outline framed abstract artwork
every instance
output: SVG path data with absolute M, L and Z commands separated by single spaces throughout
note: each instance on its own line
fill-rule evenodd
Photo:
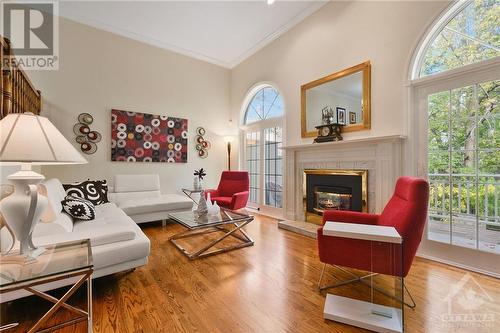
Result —
M 125 111 L 113 109 L 111 112 L 111 161 L 147 162 L 187 163 L 188 125 L 188 120 L 186 119 L 171 117 L 167 116 Z

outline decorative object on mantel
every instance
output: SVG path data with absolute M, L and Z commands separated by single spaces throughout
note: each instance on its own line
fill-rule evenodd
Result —
M 204 158 L 208 157 L 208 151 L 211 147 L 211 143 L 207 140 L 204 139 L 204 134 L 205 136 L 206 130 L 202 127 L 198 127 L 196 131 L 196 135 L 195 139 L 196 143 L 196 150 L 198 151 L 198 155 L 199 157 L 204 159 Z
M 355 112 L 351 112 L 350 110 L 349 115 L 349 123 L 352 124 L 356 124 L 356 114 Z
M 194 181 L 193 186 L 195 190 L 198 190 L 202 189 L 203 185 L 203 177 L 206 176 L 205 170 L 202 168 L 198 170 L 195 170 L 194 175 Z
M 342 125 L 346 125 L 346 109 L 341 107 L 336 107 L 337 117 L 337 124 Z
M 73 127 L 73 131 L 76 136 L 75 140 L 80 146 L 81 151 L 86 154 L 94 154 L 97 150 L 97 143 L 101 141 L 102 136 L 99 132 L 91 130 L 89 126 L 93 123 L 93 117 L 88 113 L 81 113 L 78 117 L 78 122 Z
M 319 143 L 333 141 L 339 141 L 343 140 L 342 136 L 341 135 L 341 130 L 342 124 L 332 123 L 334 124 L 329 124 L 321 125 L 314 127 L 317 129 L 318 133 L 317 137 L 314 139 L 314 143 Z
M 329 124 L 334 123 L 334 112 L 331 106 L 327 106 L 322 109 L 322 124 Z
M 188 146 L 188 120 L 186 119 L 166 116 L 124 111 L 113 109 L 111 112 L 111 161 L 140 162 L 156 162 L 179 163 L 187 163 Z

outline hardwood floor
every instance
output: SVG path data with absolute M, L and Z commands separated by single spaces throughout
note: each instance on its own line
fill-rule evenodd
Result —
M 169 224 L 165 227 L 155 223 L 144 226 L 143 230 L 151 240 L 152 251 L 148 265 L 132 271 L 94 280 L 94 332 L 323 332 L 364 332 L 364 330 L 322 319 L 322 313 L 326 292 L 317 292 L 317 281 L 320 273 L 321 265 L 318 259 L 315 240 L 277 228 L 276 220 L 258 216 L 246 229 L 255 242 L 255 246 L 195 261 L 188 260 L 167 239 L 183 229 L 179 225 Z M 434 262 L 417 258 L 406 281 L 417 303 L 416 310 L 405 309 L 405 327 L 407 332 L 499 332 L 500 322 L 500 280 Z M 454 313 L 470 313 L 493 314 L 493 322 L 482 322 L 490 326 L 483 327 L 473 326 L 460 328 L 453 322 L 448 327 L 441 322 L 441 316 L 448 314 L 448 304 L 445 299 L 453 285 L 469 273 L 488 295 L 480 298 L 484 303 L 474 310 L 453 309 Z M 49 307 L 48 303 L 37 298 L 31 297 L 1 305 L 1 324 L 18 320 L 23 321 L 25 326 L 8 332 L 22 332 Z M 349 285 L 329 292 L 344 295 L 366 293 L 367 289 L 361 285 Z M 85 292 L 81 289 L 70 303 L 85 306 Z M 59 332 L 86 332 L 85 322 L 67 328 Z M 61 310 L 49 325 L 69 317 L 67 310 Z M 475 299 L 471 293 L 456 294 L 471 305 Z

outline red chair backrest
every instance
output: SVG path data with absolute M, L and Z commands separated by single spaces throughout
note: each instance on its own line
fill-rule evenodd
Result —
M 423 179 L 411 177 L 400 177 L 397 182 L 394 194 L 385 207 L 378 220 L 378 225 L 390 226 L 394 226 L 403 239 L 403 276 L 407 275 L 421 240 L 427 219 L 427 215 L 429 195 L 429 184 Z
M 219 195 L 223 197 L 231 197 L 233 194 L 246 191 L 249 191 L 249 175 L 247 171 L 223 171 L 222 173 L 220 182 L 218 187 Z

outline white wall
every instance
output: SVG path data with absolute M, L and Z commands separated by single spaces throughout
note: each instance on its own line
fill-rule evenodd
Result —
M 336 1 L 328 4 L 272 43 L 232 70 L 231 75 L 231 109 L 234 119 L 238 119 L 242 101 L 251 86 L 260 81 L 270 81 L 275 83 L 282 93 L 286 107 L 286 145 L 292 145 L 311 142 L 313 139 L 302 139 L 300 125 L 300 86 L 306 83 L 365 61 L 370 60 L 372 65 L 372 129 L 365 131 L 344 134 L 344 139 L 360 137 L 400 134 L 406 134 L 406 114 L 407 110 L 404 85 L 412 52 L 427 27 L 446 6 L 448 2 L 418 1 L 388 1 L 384 2 L 368 1 L 350 2 Z
M 40 71 L 28 73 L 35 86 L 42 91 L 44 107 L 43 112 L 76 147 L 72 130 L 79 113 L 87 112 L 95 117 L 91 128 L 100 131 L 104 139 L 98 144 L 98 151 L 93 155 L 84 155 L 90 164 L 71 166 L 46 166 L 41 169 L 46 178 L 57 177 L 66 182 L 87 179 L 98 179 L 105 178 L 111 181 L 114 174 L 160 173 L 163 192 L 177 192 L 182 187 L 192 185 L 193 170 L 202 167 L 206 169 L 208 174 L 205 183 L 211 186 L 217 185 L 221 170 L 226 168 L 226 147 L 221 137 L 228 133 L 229 115 L 229 70 L 100 30 L 67 20 L 60 19 L 60 69 L 56 71 Z M 188 164 L 110 162 L 110 112 L 111 108 L 188 118 L 189 131 Z M 195 151 L 194 138 L 197 126 L 204 126 L 207 130 L 206 138 L 213 143 L 207 159 L 200 159 Z

